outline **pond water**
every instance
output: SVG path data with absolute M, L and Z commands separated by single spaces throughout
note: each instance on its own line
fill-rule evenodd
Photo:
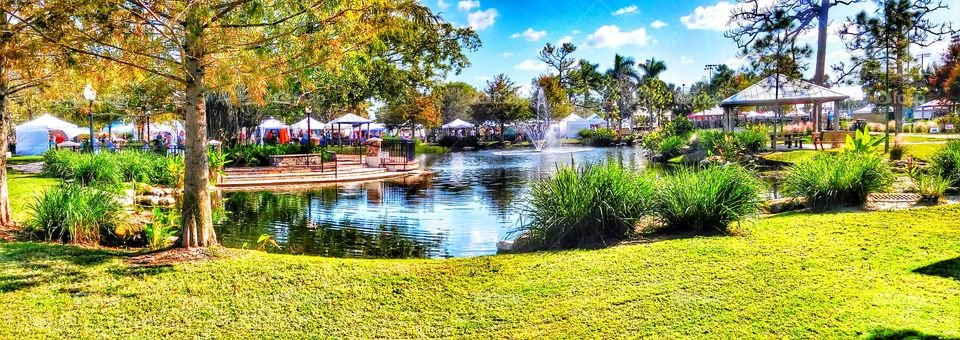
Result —
M 229 247 L 254 246 L 260 234 L 269 234 L 282 248 L 267 246 L 267 251 L 341 257 L 389 258 L 412 257 L 446 258 L 496 254 L 498 241 L 514 237 L 512 231 L 517 228 L 531 181 L 552 174 L 560 164 L 580 164 L 613 161 L 638 169 L 645 166 L 644 149 L 630 147 L 610 148 L 562 147 L 538 153 L 530 151 L 493 151 L 459 152 L 434 155 L 421 155 L 421 163 L 434 174 L 427 176 L 412 176 L 390 181 L 339 185 L 294 192 L 240 192 L 224 194 L 223 210 L 216 214 L 216 229 L 222 243 Z

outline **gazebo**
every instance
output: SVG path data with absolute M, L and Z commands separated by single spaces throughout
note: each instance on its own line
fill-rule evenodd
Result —
M 725 130 L 732 130 L 735 124 L 733 109 L 739 107 L 772 106 L 776 107 L 789 105 L 808 104 L 813 104 L 814 108 L 813 120 L 815 131 L 820 131 L 820 106 L 825 103 L 835 102 L 834 107 L 839 107 L 842 101 L 849 98 L 849 96 L 831 89 L 798 79 L 792 79 L 780 74 L 770 76 L 722 101 L 719 106 L 724 109 L 723 124 Z M 774 116 L 779 118 L 783 116 L 778 112 Z
M 913 118 L 918 119 L 933 119 L 940 115 L 950 112 L 954 108 L 954 104 L 947 100 L 932 100 L 916 107 Z

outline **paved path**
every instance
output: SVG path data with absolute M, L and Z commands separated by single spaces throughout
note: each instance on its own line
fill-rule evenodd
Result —
M 42 162 L 35 162 L 31 163 L 12 165 L 7 166 L 12 169 L 20 172 L 31 173 L 40 173 L 42 170 Z

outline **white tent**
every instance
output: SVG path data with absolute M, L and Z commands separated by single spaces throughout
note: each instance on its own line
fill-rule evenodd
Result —
M 328 128 L 326 124 L 319 121 L 311 117 L 309 120 L 309 129 L 316 130 L 323 130 Z M 308 118 L 304 118 L 304 119 L 290 126 L 295 129 L 302 130 L 308 130 Z
M 136 128 L 134 124 L 130 123 L 125 123 L 121 121 L 116 121 L 105 127 L 100 131 L 105 133 L 110 132 L 114 134 L 133 134 Z
M 719 107 L 713 107 L 713 108 L 692 114 L 687 118 L 694 119 L 703 119 L 711 117 L 718 117 L 723 115 L 723 110 Z
M 385 125 L 377 123 L 372 123 L 368 124 L 362 125 L 358 127 L 358 130 L 363 131 L 385 131 L 386 129 Z
M 852 113 L 854 114 L 872 114 L 874 110 L 874 104 L 868 104 L 862 108 L 857 110 Z
M 264 138 L 266 135 L 267 130 L 277 130 L 290 128 L 286 124 L 279 120 L 271 116 L 262 121 L 257 127 L 258 134 L 260 141 L 260 145 L 264 145 Z
M 464 121 L 460 119 L 457 119 L 453 121 L 448 123 L 441 126 L 442 129 L 469 129 L 474 127 L 475 125 L 471 123 L 467 122 Z
M 50 137 L 51 133 L 59 135 L 59 139 L 70 139 L 76 136 L 82 129 L 76 125 L 59 119 L 48 114 L 44 114 L 38 118 L 15 127 L 16 141 L 17 139 L 16 150 L 18 155 L 38 155 L 42 154 L 48 150 L 50 146 Z
M 363 124 L 372 123 L 373 121 L 369 119 L 361 117 L 355 114 L 346 114 L 333 120 L 329 122 L 330 125 L 351 124 Z

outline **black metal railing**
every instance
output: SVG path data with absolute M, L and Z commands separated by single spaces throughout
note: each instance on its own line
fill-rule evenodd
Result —
M 416 147 L 415 142 L 404 140 L 390 140 L 388 141 L 383 141 L 381 147 L 381 157 L 386 164 L 403 164 L 413 162 L 416 158 Z

